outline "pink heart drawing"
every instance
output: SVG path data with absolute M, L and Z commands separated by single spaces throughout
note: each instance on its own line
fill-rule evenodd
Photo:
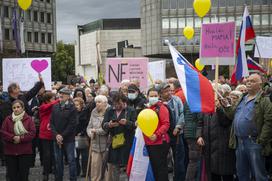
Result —
M 45 70 L 48 66 L 48 64 L 47 60 L 43 59 L 41 60 L 34 60 L 31 62 L 31 66 L 36 72 L 40 73 Z

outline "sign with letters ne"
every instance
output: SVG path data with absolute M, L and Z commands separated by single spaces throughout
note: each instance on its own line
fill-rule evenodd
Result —
M 39 74 L 41 74 L 45 85 L 45 89 L 47 90 L 51 90 L 51 58 L 10 58 L 6 59 L 3 59 L 2 65 L 3 69 L 3 90 L 6 91 L 10 83 L 18 83 L 22 91 L 28 91 L 34 86 L 37 81 L 39 81 Z
M 202 64 L 207 65 L 212 65 L 216 64 L 216 60 L 218 60 L 219 65 L 234 65 L 235 63 L 235 41 L 236 29 L 235 22 L 227 22 L 225 23 L 219 23 L 203 24 L 202 26 L 201 33 L 200 54 L 200 60 Z
M 148 62 L 148 58 L 108 58 L 106 61 L 106 74 L 105 76 L 106 80 L 106 84 L 110 86 L 112 88 L 116 89 L 120 87 L 122 80 L 130 80 L 137 79 L 140 81 L 140 85 L 141 89 L 147 88 L 147 84 L 148 76 L 147 78 Z

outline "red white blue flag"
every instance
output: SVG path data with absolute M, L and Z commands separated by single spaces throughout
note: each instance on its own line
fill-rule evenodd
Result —
M 172 57 L 177 75 L 185 96 L 191 112 L 196 112 L 211 113 L 215 111 L 215 97 L 213 88 L 211 84 L 208 79 L 204 76 L 197 70 L 169 43 L 169 47 Z
M 237 45 L 237 57 L 236 74 L 236 80 L 240 80 L 243 78 L 248 76 L 249 74 L 247 63 L 246 53 L 245 46 L 246 41 L 255 38 L 255 34 L 251 21 L 247 7 L 246 5 L 244 12 L 241 26 L 239 40 L 238 38 Z

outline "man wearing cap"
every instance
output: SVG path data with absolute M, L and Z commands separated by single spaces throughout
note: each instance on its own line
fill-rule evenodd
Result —
M 137 116 L 140 112 L 140 111 L 144 109 L 145 107 L 145 103 L 147 102 L 146 98 L 142 95 L 139 89 L 135 84 L 131 84 L 130 86 L 129 84 L 128 91 L 128 105 L 136 109 Z
M 167 105 L 170 115 L 171 113 L 170 120 L 170 127 L 168 132 L 170 137 L 170 145 L 173 153 L 174 161 L 174 181 L 178 181 L 185 180 L 186 171 L 185 166 L 185 149 L 182 135 L 183 133 L 183 128 L 185 123 L 184 118 L 184 113 L 183 104 L 179 98 L 180 97 L 174 96 L 171 93 L 170 85 L 165 82 L 162 82 L 158 87 L 158 89 L 162 102 Z
M 76 125 L 76 110 L 74 105 L 70 99 L 71 92 L 68 88 L 64 88 L 59 91 L 60 95 L 60 103 L 53 106 L 51 118 L 50 126 L 55 139 L 54 142 L 54 153 L 56 166 L 55 181 L 63 181 L 63 155 L 62 148 L 66 153 L 68 158 L 69 168 L 70 180 L 75 181 L 77 178 L 77 174 L 75 158 L 75 135 L 76 129 L 75 131 Z

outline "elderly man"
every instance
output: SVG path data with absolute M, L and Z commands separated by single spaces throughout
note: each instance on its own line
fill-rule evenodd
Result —
M 239 102 L 237 106 L 233 107 L 226 107 L 226 101 L 222 101 L 222 103 L 225 107 L 225 111 L 228 116 L 233 119 L 234 117 L 233 125 L 230 137 L 230 141 L 229 143 L 231 148 L 236 149 L 236 160 L 237 174 L 240 181 L 247 181 L 252 179 L 249 177 L 253 177 L 259 181 L 267 181 L 268 179 L 267 174 L 265 168 L 265 162 L 264 157 L 272 153 L 272 147 L 271 149 L 272 139 L 272 105 L 269 99 L 263 95 L 262 88 L 262 81 L 261 77 L 257 74 L 252 74 L 247 80 L 246 85 L 248 90 L 248 94 L 244 95 Z

